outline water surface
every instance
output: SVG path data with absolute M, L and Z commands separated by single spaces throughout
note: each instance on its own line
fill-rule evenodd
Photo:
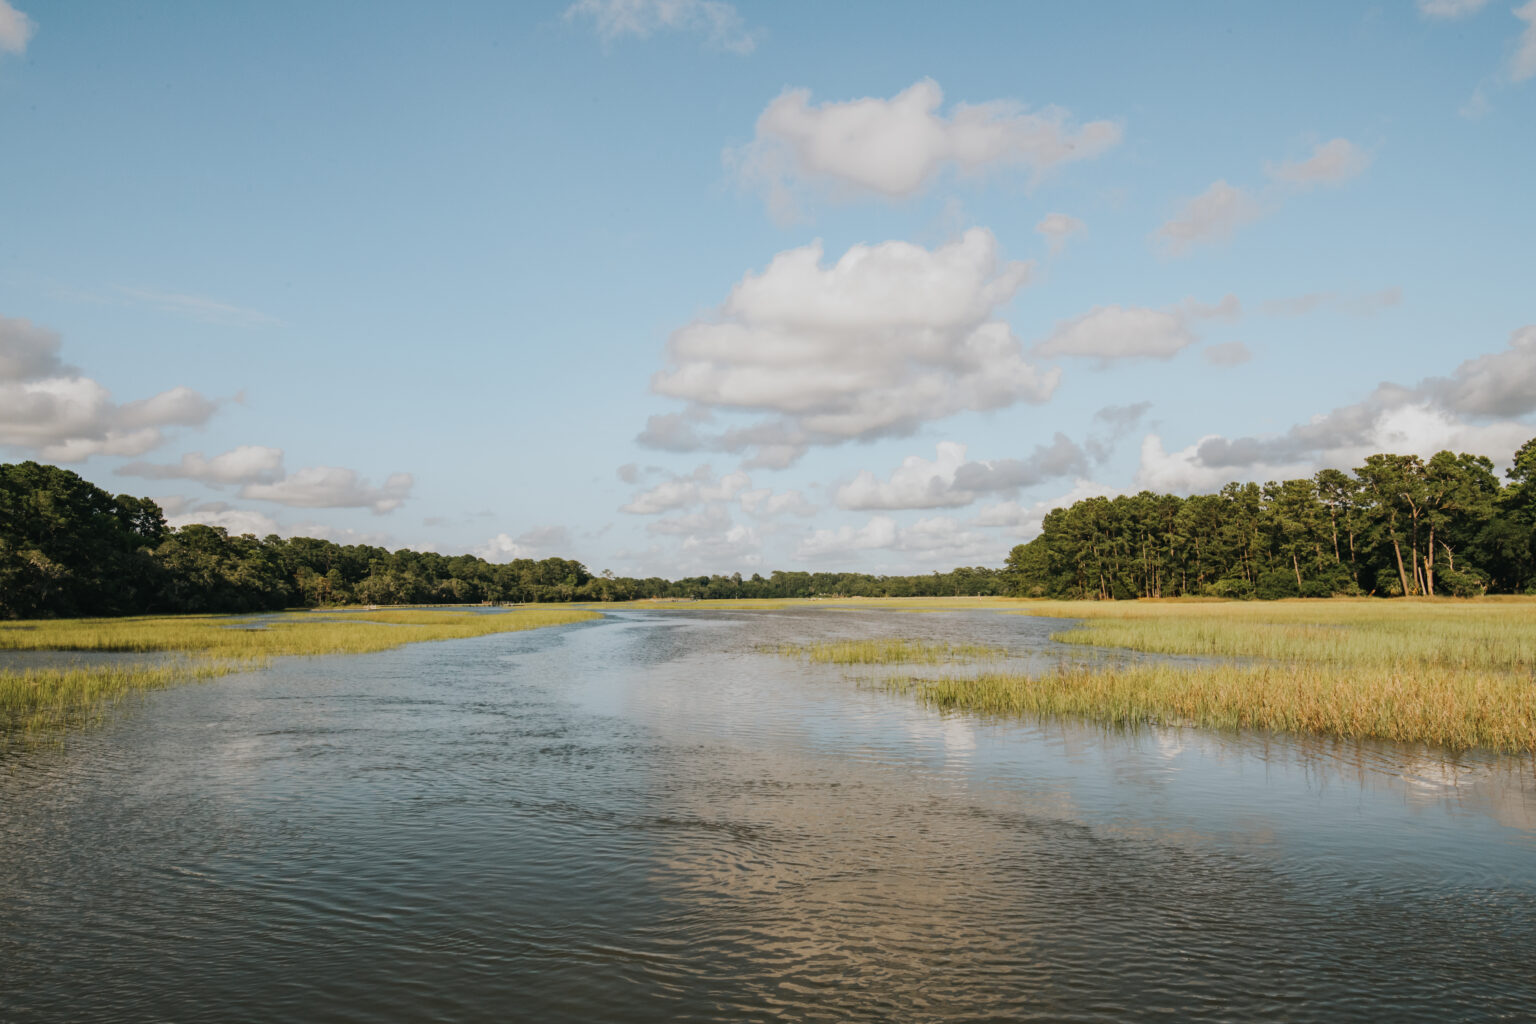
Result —
M 937 713 L 836 670 L 759 653 L 758 646 L 878 634 L 1005 645 L 1026 665 L 1088 654 L 1048 641 L 1061 622 L 987 613 L 901 614 L 852 608 L 771 612 L 620 612 L 596 622 L 348 657 L 280 660 L 273 668 L 146 696 L 60 747 L 14 752 L 0 764 L 0 1020 L 238 1021 L 563 1020 L 1493 1021 L 1536 1018 L 1536 788 L 1529 761 L 1445 757 L 1406 748 L 1165 729 L 1123 733 L 1080 724 L 997 721 Z

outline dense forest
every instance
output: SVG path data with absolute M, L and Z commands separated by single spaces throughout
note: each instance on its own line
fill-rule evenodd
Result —
M 1503 484 L 1486 457 L 1441 451 L 1426 461 L 1414 456 L 1374 454 L 1352 473 L 1326 468 L 1311 478 L 1267 483 L 1230 483 L 1218 493 L 1185 498 L 1150 493 L 1085 500 L 1047 515 L 1039 538 L 1015 548 L 1008 558 L 1009 591 L 1026 596 L 1103 599 L 1205 595 L 1240 598 L 1324 597 L 1343 594 L 1452 596 L 1536 592 L 1536 439 L 1521 446 Z
M 0 466 L 0 618 L 114 615 L 172 612 L 233 612 L 358 603 L 383 604 L 584 601 L 617 601 L 645 598 L 807 597 L 820 595 L 915 596 L 1004 593 L 1006 583 L 1002 569 L 970 568 L 912 577 L 880 577 L 854 573 L 773 572 L 770 576 L 698 576 L 673 580 L 595 575 L 579 562 L 556 557 L 494 564 L 478 557 L 335 543 L 310 537 L 230 536 L 224 529 L 196 524 L 170 529 L 160 508 L 150 499 L 110 495 L 67 469 L 27 461 Z
M 195 524 L 172 529 L 151 499 L 109 494 L 68 470 L 34 462 L 0 465 L 0 618 L 188 612 L 232 612 L 329 605 L 848 596 L 1012 595 L 1099 599 L 1204 595 L 1241 598 L 1322 597 L 1340 594 L 1465 596 L 1536 591 L 1536 444 L 1534 439 L 1518 451 L 1504 484 L 1485 457 L 1441 452 L 1426 461 L 1413 456 L 1373 455 L 1351 474 L 1327 468 L 1310 479 L 1226 485 L 1218 494 L 1187 496 L 1151 494 L 1089 499 L 1048 514 L 1040 537 L 1014 548 L 1003 568 L 965 567 L 913 577 L 821 572 L 639 579 L 592 573 L 578 561 L 556 558 L 491 563 L 479 557 L 339 544 L 309 537 L 231 536 L 221 528 Z

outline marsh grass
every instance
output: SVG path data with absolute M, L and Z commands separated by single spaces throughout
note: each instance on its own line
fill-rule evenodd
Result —
M 600 617 L 600 612 L 540 606 L 495 613 L 413 609 L 358 612 L 331 616 L 299 613 L 257 618 L 217 616 L 180 616 L 31 621 L 0 624 L 0 651 L 58 651 L 142 653 L 165 652 L 174 659 L 160 664 L 100 664 L 77 667 L 0 671 L 0 748 L 9 737 L 50 730 L 98 717 L 102 708 L 131 694 L 215 677 L 264 665 L 271 657 L 369 653 L 425 641 L 457 639 L 571 623 Z
M 1423 743 L 1453 750 L 1480 748 L 1504 752 L 1536 753 L 1536 602 L 1529 600 L 1342 600 L 1262 602 L 1179 601 L 1061 602 L 984 599 L 961 607 L 1079 620 L 1054 638 L 1068 643 L 1220 659 L 1206 664 L 1139 663 L 1066 666 L 1040 676 L 986 671 L 967 677 L 889 679 L 883 685 L 912 693 L 939 707 L 1006 715 L 1069 716 L 1122 725 L 1147 722 Z M 900 605 L 906 611 L 955 610 L 955 603 L 931 600 Z
M 815 643 L 807 645 L 788 644 L 761 648 L 764 652 L 805 659 L 814 663 L 845 665 L 935 664 L 1001 659 L 1007 657 L 1007 652 L 1000 648 L 976 644 L 933 643 L 906 639 L 870 639 Z

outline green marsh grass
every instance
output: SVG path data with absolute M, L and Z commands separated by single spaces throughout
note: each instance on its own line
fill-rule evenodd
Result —
M 1040 676 L 985 671 L 962 678 L 906 678 L 886 683 L 939 706 L 994 714 L 1063 715 L 1122 725 L 1144 722 L 1230 729 L 1253 729 L 1522 753 L 1536 753 L 1536 600 L 1510 598 L 1491 600 L 1409 600 L 1349 599 L 1267 602 L 1181 601 L 1063 602 L 998 599 L 891 602 L 897 611 L 984 610 L 1079 620 L 1054 637 L 1064 642 L 1219 659 L 1210 663 L 1066 666 Z
M 425 641 L 457 639 L 571 623 L 601 617 L 597 611 L 535 605 L 492 614 L 448 610 L 400 609 L 339 613 L 293 613 L 255 619 L 220 616 L 179 616 L 23 621 L 0 624 L 0 651 L 71 651 L 105 653 L 166 653 L 174 658 L 163 663 L 105 665 L 0 671 L 0 748 L 9 734 L 27 734 L 70 724 L 96 715 L 101 708 L 132 693 L 202 680 L 260 666 L 271 657 L 369 653 Z

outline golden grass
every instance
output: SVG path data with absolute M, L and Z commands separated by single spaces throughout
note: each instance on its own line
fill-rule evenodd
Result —
M 54 669 L 0 670 L 0 747 L 8 734 L 24 734 L 72 723 L 131 693 L 211 678 L 263 664 L 271 657 L 369 653 L 425 641 L 456 639 L 570 623 L 601 617 L 599 612 L 537 605 L 498 613 L 409 609 L 339 614 L 297 613 L 255 620 L 217 616 L 181 616 L 29 621 L 0 624 L 0 651 L 164 652 L 182 656 L 168 663 L 147 665 L 102 665 Z
M 1148 723 L 1228 729 L 1250 729 L 1426 744 L 1457 751 L 1478 748 L 1511 753 L 1536 753 L 1536 687 L 1528 680 L 1502 673 L 1470 672 L 1439 676 L 1372 668 L 1340 672 L 1335 667 L 1303 664 L 1181 667 L 1158 663 L 1108 668 L 1066 668 L 1037 677 L 987 672 L 973 678 L 894 681 L 893 688 L 911 691 L 936 707 L 1005 715 L 1070 716 L 1117 725 Z
M 1063 602 L 983 599 L 959 607 L 1084 620 L 1055 639 L 1172 655 L 1204 655 L 1224 660 L 1206 665 L 1139 664 L 1065 667 L 1040 677 L 984 671 L 975 677 L 895 680 L 888 683 L 938 706 L 998 714 L 1064 715 L 1123 725 L 1146 722 L 1232 729 L 1256 729 L 1525 753 L 1536 752 L 1536 600 L 1509 598 L 1497 600 L 1349 600 L 1258 602 L 1187 601 Z M 955 603 L 930 601 L 892 604 L 898 610 L 958 610 Z
M 844 665 L 889 664 L 935 664 L 1004 658 L 1007 652 L 1000 648 L 976 644 L 933 643 L 904 639 L 873 639 L 814 643 L 807 645 L 788 644 L 762 648 L 765 652 L 800 658 L 816 663 Z

